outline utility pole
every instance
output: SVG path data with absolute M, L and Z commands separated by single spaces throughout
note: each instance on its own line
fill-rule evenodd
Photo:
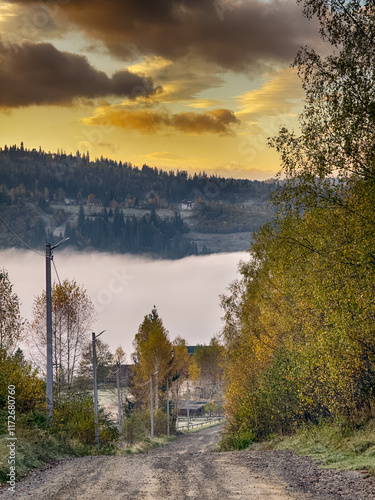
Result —
M 153 406 L 153 399 L 152 380 L 152 374 L 150 374 L 150 405 L 151 423 L 151 439 L 155 438 L 154 437 L 154 431 Z
M 170 417 L 169 399 L 169 386 L 168 377 L 166 383 L 167 401 L 167 436 L 171 435 L 170 434 L 170 421 L 169 423 Z
M 120 437 L 121 439 L 122 431 L 122 419 L 121 402 L 120 383 L 120 366 L 121 366 L 119 361 L 118 360 L 116 364 L 117 366 L 116 379 L 117 383 L 118 403 L 118 417 L 119 431 Z
M 101 334 L 105 332 L 105 330 L 96 335 L 95 336 L 95 332 L 92 332 L 92 337 L 93 359 L 93 368 L 94 390 L 94 408 L 95 430 L 95 441 L 98 448 L 99 446 L 99 436 L 98 413 L 98 399 L 97 376 L 97 368 L 96 345 L 96 340 Z
M 151 425 L 151 439 L 155 438 L 154 437 L 154 424 L 153 405 L 153 397 L 152 380 L 152 376 L 158 374 L 158 370 L 151 374 L 150 375 L 150 382 L 149 380 L 150 386 L 150 405 Z
M 189 407 L 189 382 L 187 382 L 187 429 L 189 433 L 190 422 Z
M 51 262 L 53 258 L 52 250 L 56 248 L 69 239 L 70 238 L 65 238 L 52 247 L 51 248 L 51 243 L 46 243 L 45 247 L 46 267 L 46 321 L 47 357 L 46 392 L 47 406 L 50 423 L 53 423 L 53 346 L 52 323 L 52 302 L 51 279 Z
M 53 359 L 52 324 L 52 304 L 51 281 L 51 263 L 52 257 L 51 244 L 46 242 L 45 252 L 46 262 L 46 311 L 47 345 L 47 369 L 46 392 L 48 413 L 51 424 L 53 421 L 53 365 L 52 361 Z

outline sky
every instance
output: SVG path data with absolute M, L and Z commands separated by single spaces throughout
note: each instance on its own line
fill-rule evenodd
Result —
M 89 152 L 91 159 L 102 156 L 140 166 L 146 164 L 169 170 L 180 170 L 259 180 L 271 178 L 280 168 L 279 157 L 266 144 L 267 138 L 276 134 L 281 125 L 298 130 L 297 114 L 302 110 L 304 94 L 295 69 L 289 68 L 300 45 L 320 46 L 316 24 L 302 17 L 302 7 L 293 0 L 3 0 L 0 4 L 0 130 L 2 145 L 23 143 L 29 149 L 42 147 L 46 151 Z
M 121 344 L 127 355 L 127 360 L 131 363 L 132 343 L 135 335 L 145 315 L 149 314 L 155 305 L 172 340 L 179 336 L 184 337 L 189 345 L 208 344 L 211 338 L 221 332 L 223 325 L 221 318 L 224 313 L 220 306 L 220 295 L 227 293 L 229 284 L 235 279 L 241 276 L 237 273 L 239 261 L 249 261 L 249 254 L 244 252 L 192 257 L 172 261 L 148 259 L 136 256 L 77 252 L 60 248 L 54 251 L 54 261 L 60 280 L 74 280 L 85 289 L 95 308 L 96 316 L 91 328 L 96 333 L 106 330 L 100 339 L 109 344 L 112 352 Z M 40 296 L 45 288 L 45 262 L 43 257 L 27 250 L 16 249 L 0 250 L 0 261 L 7 269 L 14 293 L 19 295 L 21 314 L 27 321 L 32 321 L 32 309 L 35 297 Z M 30 345 L 22 344 L 26 354 L 31 352 Z M 57 281 L 56 274 L 52 266 L 52 280 Z M 90 330 L 86 336 L 90 340 Z

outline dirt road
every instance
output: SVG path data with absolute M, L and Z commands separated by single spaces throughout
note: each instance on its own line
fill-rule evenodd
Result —
M 371 479 L 364 479 L 360 473 L 341 473 L 330 471 L 320 471 L 309 459 L 296 456 L 290 452 L 271 452 L 250 451 L 219 453 L 213 451 L 219 439 L 221 427 L 214 427 L 195 433 L 183 436 L 163 447 L 146 454 L 129 456 L 100 456 L 65 460 L 48 470 L 35 472 L 16 485 L 16 492 L 1 490 L 0 499 L 73 500 L 131 499 L 136 500 L 185 500 L 189 499 L 222 500 L 308 500 L 339 499 L 350 500 L 375 499 L 375 485 Z

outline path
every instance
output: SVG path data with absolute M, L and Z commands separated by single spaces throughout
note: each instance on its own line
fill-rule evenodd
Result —
M 119 500 L 125 499 L 140 500 L 228 500 L 232 499 L 241 500 L 358 500 L 375 498 L 375 487 L 373 481 L 363 479 L 359 473 L 340 473 L 332 471 L 320 471 L 308 458 L 296 456 L 290 452 L 262 451 L 249 451 L 218 453 L 213 451 L 220 437 L 221 426 L 208 428 L 199 432 L 181 436 L 174 442 L 145 454 L 124 456 L 98 456 L 64 460 L 47 470 L 35 472 L 17 484 L 15 493 L 3 490 L 0 494 L 0 499 L 71 500 L 105 500 L 109 498 Z

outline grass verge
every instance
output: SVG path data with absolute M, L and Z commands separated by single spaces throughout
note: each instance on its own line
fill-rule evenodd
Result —
M 340 470 L 366 470 L 371 475 L 375 475 L 375 421 L 374 419 L 359 427 L 354 428 L 342 423 L 328 423 L 326 422 L 316 426 L 307 426 L 299 429 L 294 435 L 287 437 L 275 437 L 268 441 L 254 444 L 249 447 L 252 449 L 273 449 L 278 450 L 289 449 L 294 450 L 297 454 L 310 456 L 313 460 L 321 463 L 323 468 L 332 468 Z
M 61 442 L 57 437 L 50 434 L 45 431 L 37 429 L 30 429 L 26 436 L 20 431 L 17 435 L 16 449 L 15 453 L 16 459 L 15 468 L 17 480 L 26 475 L 30 470 L 44 467 L 46 464 L 65 457 L 75 456 L 80 455 L 72 447 Z M 0 437 L 0 484 L 5 482 L 9 479 L 8 475 L 10 471 L 9 458 L 10 454 L 8 446 L 9 442 L 5 434 Z
M 175 440 L 177 436 L 162 436 L 156 437 L 152 440 L 146 437 L 143 441 L 127 446 L 121 446 L 101 447 L 98 449 L 94 446 L 85 445 L 77 441 L 72 441 L 68 444 L 56 436 L 52 435 L 46 431 L 39 429 L 19 429 L 17 434 L 16 455 L 16 480 L 19 480 L 28 474 L 31 470 L 40 469 L 53 462 L 65 458 L 92 455 L 120 455 L 144 453 L 161 446 L 165 446 L 169 442 Z M 9 453 L 7 436 L 3 434 L 0 438 L 0 487 L 10 479 L 7 475 L 10 471 L 10 467 L 8 463 Z
M 170 442 L 175 440 L 178 438 L 174 435 L 170 436 L 163 435 L 154 438 L 152 441 L 151 438 L 146 438 L 142 441 L 129 445 L 119 446 L 116 450 L 115 454 L 118 455 L 135 454 L 144 453 L 159 447 L 164 446 Z

